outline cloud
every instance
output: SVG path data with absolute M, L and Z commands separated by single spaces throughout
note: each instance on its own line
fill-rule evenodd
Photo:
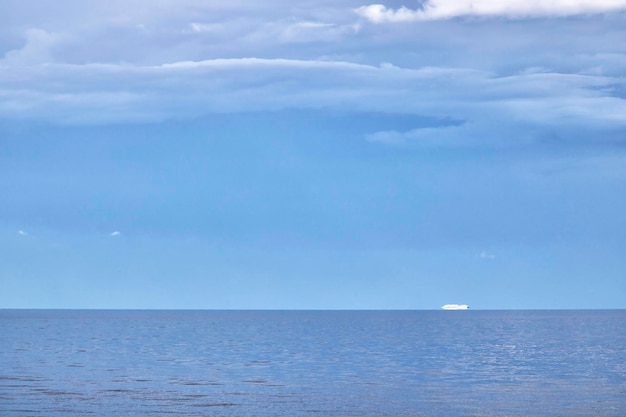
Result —
M 8 14 L 0 16 L 0 46 L 4 47 L 4 59 L 0 59 L 0 119 L 80 125 L 116 123 L 139 123 L 192 119 L 215 113 L 297 109 L 310 109 L 407 114 L 449 121 L 429 128 L 403 126 L 368 133 L 368 141 L 389 145 L 470 146 L 526 141 L 534 134 L 561 136 L 583 131 L 593 141 L 626 128 L 626 50 L 622 41 L 625 13 L 566 20 L 558 26 L 535 20 L 513 23 L 500 20 L 452 19 L 457 16 L 554 16 L 621 10 L 626 1 L 588 1 L 520 2 L 431 0 L 414 9 L 375 5 L 359 7 L 359 14 L 372 22 L 428 20 L 424 25 L 370 25 L 353 12 L 358 1 L 333 2 L 329 0 L 273 3 L 232 1 L 223 6 L 198 0 L 158 1 L 158 5 L 140 0 L 144 7 L 130 8 L 120 0 L 89 6 L 68 0 L 35 9 L 14 0 L 7 0 Z
M 169 62 L 196 61 L 218 58 L 256 56 L 265 58 L 312 59 L 322 56 L 352 56 L 358 62 L 376 65 L 382 61 L 387 61 L 413 67 L 426 66 L 486 67 L 493 62 L 495 53 L 508 64 L 521 61 L 528 66 L 573 67 L 586 53 L 590 64 L 604 71 L 602 59 L 597 59 L 598 51 L 614 55 L 623 75 L 622 42 L 623 14 L 614 13 L 610 16 L 593 16 L 588 19 L 571 19 L 561 25 L 551 26 L 541 22 L 525 21 L 523 27 L 496 19 L 482 20 L 478 26 L 469 19 L 431 19 L 427 25 L 369 25 L 366 20 L 413 19 L 436 6 L 438 11 L 448 2 L 458 9 L 465 3 L 434 1 L 420 9 L 395 9 L 388 5 L 372 5 L 359 8 L 361 17 L 353 11 L 360 3 L 356 0 L 329 1 L 325 0 L 269 3 L 257 1 L 218 3 L 190 0 L 149 2 L 138 0 L 132 8 L 120 0 L 87 5 L 73 0 L 59 0 L 54 6 L 40 5 L 36 8 L 15 0 L 5 0 L 0 18 L 0 54 L 14 63 L 130 63 L 140 65 L 156 65 Z M 521 1 L 491 2 L 490 4 L 507 4 L 513 9 L 521 7 Z M 486 2 L 474 2 L 474 8 Z M 542 57 L 541 63 L 532 58 Z M 544 55 L 545 49 L 553 49 Z
M 366 135 L 366 140 L 373 142 L 389 145 L 417 145 L 429 147 L 432 146 L 452 146 L 456 147 L 461 146 L 469 146 L 476 145 L 476 138 L 481 136 L 476 135 L 475 129 L 469 128 L 466 126 L 462 125 L 460 126 L 448 126 L 417 128 L 404 132 L 392 130 L 388 131 L 380 131 Z M 484 137 L 481 138 L 484 143 Z
M 357 14 L 374 23 L 393 22 L 407 22 L 429 20 L 449 19 L 457 17 L 468 16 L 521 18 L 536 17 L 561 17 L 586 14 L 595 14 L 626 10 L 626 0 L 555 0 L 549 1 L 529 0 L 509 0 L 505 1 L 483 0 L 428 0 L 423 3 L 421 8 L 415 9 L 410 9 L 404 6 L 397 9 L 389 8 L 381 4 L 374 4 L 360 7 L 356 9 Z
M 115 231 L 111 233 L 108 235 L 111 237 L 116 237 L 121 235 L 121 232 L 119 231 Z
M 291 2 L 280 1 L 269 3 L 256 0 L 246 1 L 210 2 L 199 0 L 160 0 L 156 2 L 135 0 L 130 8 L 127 2 L 116 0 L 87 5 L 73 0 L 58 0 L 53 7 L 44 4 L 33 7 L 27 2 L 8 0 L 2 2 L 4 12 L 0 14 L 0 54 L 17 62 L 17 55 L 29 55 L 22 58 L 50 62 L 80 63 L 93 62 L 129 62 L 154 65 L 159 63 L 220 57 L 237 57 L 253 55 L 260 52 L 267 57 L 279 57 L 275 52 L 285 44 L 325 43 L 334 42 L 355 33 L 355 28 L 362 24 L 352 10 L 357 3 L 353 0 L 349 0 L 349 4 L 337 4 L 328 0 L 302 1 L 295 5 Z
M 626 89 L 626 81 L 618 77 L 546 72 L 529 72 L 502 77 L 489 72 L 470 69 L 427 67 L 412 69 L 387 64 L 376 66 L 337 61 L 247 58 L 176 62 L 162 65 L 142 66 L 123 64 L 93 64 L 81 65 L 59 64 L 33 65 L 22 67 L 0 66 L 0 117 L 23 120 L 41 120 L 64 124 L 95 124 L 115 122 L 146 122 L 199 117 L 209 113 L 294 109 L 323 109 L 412 114 L 453 121 L 444 126 L 398 131 L 371 132 L 367 139 L 374 142 L 393 144 L 416 142 L 443 145 L 467 145 L 523 142 L 538 129 L 556 132 L 611 132 L 626 128 L 626 100 L 620 92 Z
M 546 184 L 551 183 L 558 183 L 561 188 L 565 181 L 571 184 L 582 184 L 592 176 L 600 179 L 604 184 L 621 183 L 626 179 L 626 156 L 624 152 L 617 151 L 606 154 L 595 155 L 591 153 L 583 156 L 575 155 L 555 157 L 550 155 L 518 162 L 511 167 L 511 171 L 519 178 L 526 182 Z
M 213 33 L 222 31 L 224 28 L 224 24 L 220 22 L 221 23 L 205 23 L 193 22 L 189 24 L 189 33 L 201 33 L 206 32 Z
M 486 126 L 482 126 L 475 121 L 460 123 L 458 122 L 444 123 L 438 126 L 420 127 L 406 131 L 400 131 L 392 130 L 375 132 L 365 136 L 368 141 L 390 145 L 407 145 L 414 144 L 428 147 L 431 146 L 475 146 L 478 144 L 486 144 L 492 142 L 492 138 L 489 138 L 489 131 L 493 129 L 497 125 Z M 501 124 L 498 130 L 502 129 Z
M 486 259 L 491 260 L 496 258 L 496 256 L 495 255 L 490 253 L 486 251 L 482 251 L 479 255 L 480 258 L 482 259 Z
M 28 233 L 22 230 L 19 230 L 17 233 L 22 236 L 27 236 L 28 234 Z
M 339 41 L 348 35 L 356 33 L 360 30 L 360 26 L 357 24 L 341 25 L 333 23 L 316 22 L 308 21 L 300 21 L 286 26 L 280 25 L 279 39 L 283 42 L 299 43 L 314 42 L 335 42 Z
M 61 40 L 61 36 L 55 33 L 51 33 L 41 29 L 28 29 L 25 34 L 25 45 L 20 49 L 9 51 L 5 56 L 5 64 L 22 65 L 43 63 L 48 62 L 51 58 L 51 52 L 55 45 Z
M 392 146 L 430 148 L 434 147 L 453 148 L 499 147 L 522 146 L 536 142 L 535 131 L 527 129 L 532 123 L 516 121 L 511 119 L 510 115 L 499 120 L 494 120 L 489 117 L 483 117 L 479 112 L 463 112 L 469 120 L 463 123 L 455 122 L 443 123 L 439 126 L 430 127 L 421 127 L 405 131 L 390 130 L 371 133 L 365 136 L 366 141 Z M 493 111 L 486 110 L 490 107 L 484 104 L 482 107 L 492 115 Z

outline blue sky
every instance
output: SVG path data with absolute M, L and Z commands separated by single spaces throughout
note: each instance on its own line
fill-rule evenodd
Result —
M 475 308 L 626 308 L 626 0 L 495 1 L 436 0 L 374 4 L 356 0 L 291 2 L 171 0 L 90 2 L 63 0 L 53 3 L 4 0 L 0 12 L 0 308 L 337 308 L 432 309 L 447 303 L 466 303 Z

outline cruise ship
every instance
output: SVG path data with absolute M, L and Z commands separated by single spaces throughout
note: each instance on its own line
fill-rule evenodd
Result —
M 465 304 L 446 304 L 441 307 L 441 308 L 445 310 L 467 310 L 469 309 L 469 305 Z

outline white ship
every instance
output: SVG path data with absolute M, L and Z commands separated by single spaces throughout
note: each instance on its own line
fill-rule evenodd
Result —
M 467 310 L 469 309 L 469 305 L 465 304 L 446 304 L 441 307 L 441 308 L 445 310 Z

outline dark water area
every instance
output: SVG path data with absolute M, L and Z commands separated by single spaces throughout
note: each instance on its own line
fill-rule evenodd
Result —
M 0 417 L 56 416 L 425 416 L 442 417 L 485 416 L 626 416 L 626 310 L 584 311 L 158 311 L 0 310 Z

